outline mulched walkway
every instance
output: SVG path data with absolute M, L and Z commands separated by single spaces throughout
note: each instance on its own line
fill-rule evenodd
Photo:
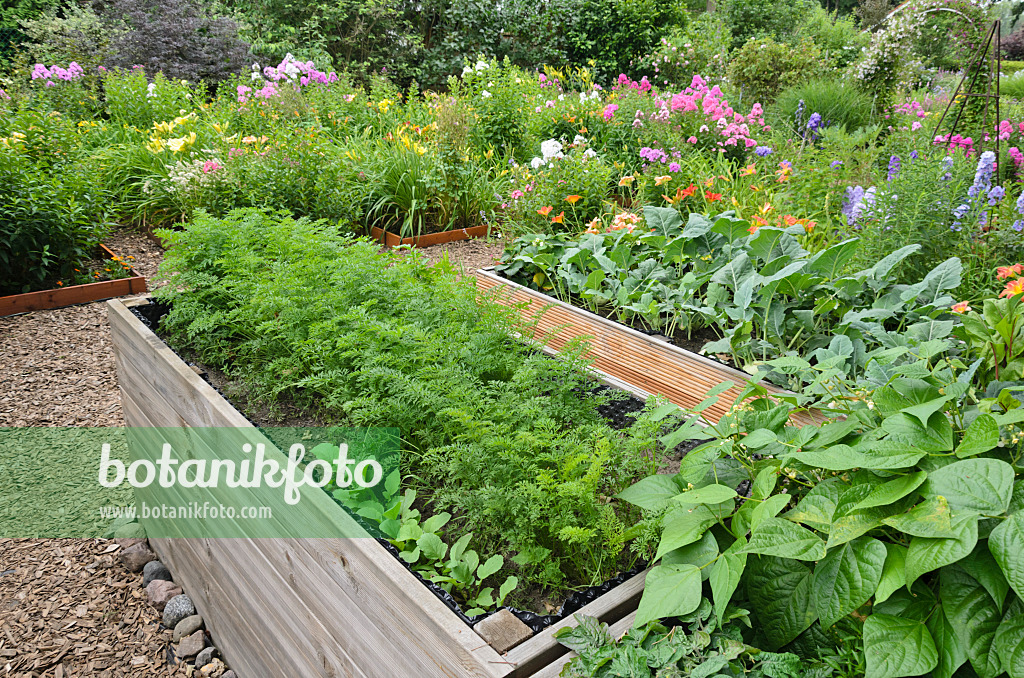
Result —
M 167 666 L 166 651 L 172 632 L 159 629 L 160 615 L 147 604 L 140 575 L 127 572 L 116 560 L 118 544 L 107 540 L 44 539 L 26 540 L 0 539 L 0 678 L 67 678 L 74 677 L 121 678 L 185 676 L 185 665 Z M 0 385 L 0 426 L 124 426 L 104 301 L 85 305 L 0 318 Z M 106 244 L 119 255 L 134 257 L 133 266 L 152 283 L 163 251 L 144 235 L 122 230 L 106 238 Z M 466 241 L 421 250 L 430 261 L 438 261 L 446 251 L 450 260 L 465 271 L 492 265 L 503 249 L 501 243 Z

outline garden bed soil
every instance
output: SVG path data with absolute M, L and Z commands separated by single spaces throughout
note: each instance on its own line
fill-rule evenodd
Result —
M 146 279 L 132 268 L 131 276 L 123 279 L 110 280 L 0 297 L 0 316 L 5 316 L 39 310 L 46 310 L 122 296 L 145 293 L 147 289 Z M 112 259 L 118 255 L 102 244 L 99 247 L 107 259 Z

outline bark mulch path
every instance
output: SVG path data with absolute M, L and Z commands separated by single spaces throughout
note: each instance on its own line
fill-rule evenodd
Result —
M 148 605 L 139 574 L 128 573 L 116 560 L 118 546 L 114 541 L 77 539 L 0 539 L 0 678 L 66 678 L 77 677 L 118 678 L 185 675 L 185 663 L 168 667 L 166 653 L 171 631 L 159 629 L 160 615 Z M 90 304 L 0 318 L 0 385 L 0 426 L 124 426 L 104 301 Z M 492 265 L 502 250 L 502 244 L 473 239 L 425 249 L 420 252 L 434 263 L 447 251 L 451 261 L 466 272 Z M 104 241 L 117 255 L 134 257 L 133 266 L 152 283 L 163 251 L 143 234 L 118 230 Z
M 159 613 L 149 605 L 141 585 L 141 575 L 128 572 L 115 560 L 119 545 L 112 541 L 76 539 L 22 540 L 0 539 L 0 677 L 51 678 L 87 677 L 108 678 L 185 675 L 185 665 L 167 666 L 166 653 L 172 631 L 159 629 Z

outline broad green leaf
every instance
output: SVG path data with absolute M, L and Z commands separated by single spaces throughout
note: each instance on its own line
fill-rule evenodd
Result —
M 880 582 L 887 553 L 885 546 L 877 539 L 862 537 L 830 550 L 815 568 L 813 588 L 816 611 L 823 627 L 829 627 L 861 606 L 874 594 Z
M 447 551 L 447 547 L 439 537 L 434 533 L 428 533 L 422 535 L 416 542 L 418 547 L 424 555 L 433 560 L 439 560 L 443 559 Z
M 740 537 L 723 553 L 712 567 L 709 579 L 715 610 L 719 625 L 721 625 L 725 611 L 734 594 L 743 574 L 748 556 L 741 551 L 746 542 L 745 538 Z
M 500 554 L 491 556 L 487 561 L 480 565 L 477 571 L 477 575 L 478 579 L 482 580 L 499 571 L 504 566 L 504 558 Z
M 680 504 L 687 505 L 703 504 L 710 505 L 716 505 L 734 498 L 738 495 L 734 489 L 716 484 L 715 484 L 680 493 L 675 494 L 674 501 Z
M 672 498 L 679 494 L 681 488 L 675 479 L 675 475 L 658 474 L 646 477 L 616 495 L 617 498 L 650 511 L 659 511 L 668 506 Z
M 891 470 L 914 466 L 927 452 L 900 444 L 893 445 L 887 441 L 873 443 L 869 449 L 860 450 L 841 444 L 824 449 L 806 450 L 790 454 L 789 456 L 809 466 L 828 470 L 839 471 L 861 468 L 877 470 Z
M 992 414 L 982 413 L 970 425 L 965 432 L 962 440 L 956 450 L 956 456 L 960 458 L 971 457 L 988 451 L 996 447 L 999 441 L 999 426 Z
M 909 544 L 906 562 L 907 588 L 911 587 L 918 577 L 922 575 L 965 558 L 974 549 L 978 539 L 978 515 L 968 514 L 954 519 L 951 527 L 956 536 L 952 538 L 935 538 L 913 537 Z
M 701 538 L 706 530 L 717 521 L 715 516 L 707 506 L 699 505 L 691 507 L 671 508 L 662 519 L 662 534 L 655 560 L 660 558 L 667 553 L 680 547 L 694 542 Z
M 808 264 L 808 271 L 818 273 L 830 280 L 838 277 L 847 263 L 855 256 L 859 243 L 859 239 L 853 238 L 841 242 L 820 252 L 812 257 Z
M 801 523 L 826 532 L 831 525 L 842 487 L 842 481 L 836 478 L 831 478 L 816 485 L 800 500 L 795 508 L 783 516 L 789 520 Z
M 925 471 L 919 471 L 892 480 L 875 487 L 867 497 L 856 504 L 855 509 L 861 509 L 888 505 L 908 495 L 919 487 L 927 479 L 928 475 Z
M 928 421 L 928 425 L 924 426 L 915 418 L 903 412 L 899 412 L 886 418 L 882 423 L 882 428 L 892 437 L 905 444 L 918 447 L 926 452 L 944 452 L 953 450 L 953 435 L 952 428 L 944 412 L 936 412 Z
M 906 574 L 905 565 L 907 548 L 896 544 L 884 543 L 887 553 L 881 577 L 875 595 L 875 605 L 879 604 L 885 601 L 896 591 L 906 585 Z
M 932 674 L 932 678 L 951 678 L 958 668 L 967 661 L 966 651 L 952 625 L 947 619 L 944 609 L 940 606 L 931 613 L 925 622 L 934 641 L 938 652 L 938 663 Z
M 980 678 L 995 678 L 1002 672 L 1000 657 L 993 650 L 994 638 L 1002 617 L 996 604 L 982 585 L 959 566 L 943 567 L 940 576 L 940 594 L 943 608 L 949 621 L 965 649 L 973 667 Z
M 990 551 L 987 544 L 979 538 L 979 542 L 973 551 L 959 563 L 962 568 L 971 574 L 986 590 L 995 602 L 1001 613 L 1010 587 L 999 565 Z
M 667 617 L 685 615 L 696 610 L 701 600 L 702 580 L 700 570 L 692 565 L 660 565 L 651 569 L 646 576 L 644 592 L 638 607 L 633 626 L 638 629 L 651 621 Z
M 649 206 L 645 206 L 643 209 L 644 220 L 648 227 L 663 235 L 668 235 L 678 231 L 682 228 L 683 224 L 680 214 L 676 209 L 672 208 Z M 706 228 L 703 232 L 707 232 Z
M 751 530 L 757 530 L 759 526 L 764 520 L 775 517 L 789 504 L 791 497 L 787 494 L 779 494 L 770 497 L 756 506 L 752 512 L 750 526 Z
M 726 443 L 731 447 L 732 441 L 713 441 L 713 442 L 700 445 L 687 453 L 680 463 L 678 477 L 684 486 L 688 483 L 696 484 L 705 478 L 714 461 L 719 458 Z
M 771 466 L 761 470 L 755 478 L 751 488 L 751 497 L 756 500 L 763 500 L 767 498 L 775 487 L 778 477 L 778 468 Z
M 461 559 L 463 554 L 468 546 L 472 537 L 472 533 L 467 533 L 458 539 L 451 547 L 449 552 L 449 556 L 452 561 L 457 561 Z
M 756 553 L 784 558 L 791 558 L 801 560 L 818 560 L 825 556 L 825 542 L 809 530 L 790 521 L 779 518 L 767 518 L 751 534 L 749 542 L 744 548 L 745 553 Z
M 719 554 L 719 546 L 713 533 L 709 531 L 705 532 L 701 539 L 693 543 L 679 548 L 664 555 L 660 564 L 673 565 L 688 564 L 693 565 L 701 569 L 702 579 L 708 580 L 711 570 L 710 565 L 715 562 Z
M 944 291 L 954 289 L 960 285 L 963 267 L 959 258 L 951 257 L 941 263 L 926 275 L 923 281 L 924 287 L 919 296 L 919 300 L 928 303 L 934 302 Z
M 865 678 L 898 678 L 908 676 L 920 676 L 933 670 L 938 665 L 938 653 L 930 633 L 923 623 L 891 615 L 875 613 L 868 617 L 863 627 L 864 651 L 867 665 Z
M 997 629 L 994 640 L 994 648 L 1001 659 L 1004 670 L 1009 674 L 1010 678 L 1024 678 L 1024 613 L 1019 612 L 1012 617 L 1008 614 Z
M 990 535 L 988 542 L 989 549 L 1002 570 L 1008 582 L 1020 598 L 1024 599 L 1024 511 L 1017 511 L 1004 520 Z
M 750 556 L 747 560 L 744 577 L 749 598 L 769 645 L 766 649 L 774 650 L 790 642 L 811 626 L 817 617 L 813 603 L 813 576 L 809 567 L 799 561 L 761 556 Z
M 956 536 L 952 528 L 952 513 L 945 497 L 940 496 L 927 499 L 907 512 L 884 518 L 883 523 L 902 532 L 916 537 L 935 538 L 951 538 Z
M 753 450 L 760 449 L 770 444 L 778 442 L 778 438 L 775 433 L 767 429 L 759 429 L 754 431 L 742 439 L 741 443 L 748 448 Z
M 944 496 L 952 508 L 960 508 L 994 515 L 1006 512 L 1012 494 L 1014 479 L 1014 468 L 1004 461 L 985 458 L 975 458 L 955 462 L 930 473 L 927 482 L 922 491 L 925 496 Z

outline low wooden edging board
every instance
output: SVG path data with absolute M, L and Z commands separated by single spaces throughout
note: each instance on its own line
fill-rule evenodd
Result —
M 371 237 L 387 247 L 395 247 L 401 245 L 410 245 L 414 247 L 425 247 L 486 236 L 489 230 L 489 225 L 480 225 L 464 229 L 458 229 L 436 233 L 426 234 L 418 236 L 402 238 L 397 234 L 386 232 L 377 227 L 371 227 Z
M 145 293 L 147 289 L 146 279 L 132 269 L 132 276 L 124 279 L 104 281 L 73 286 L 0 297 L 0 316 L 5 316 L 32 311 L 54 309 L 76 304 L 87 303 L 117 297 Z M 100 247 L 109 259 L 117 255 L 101 243 Z
M 682 408 L 691 408 L 702 402 L 710 389 L 726 381 L 732 381 L 737 385 L 723 394 L 718 401 L 706 409 L 703 414 L 714 421 L 725 415 L 750 375 L 564 302 L 498 276 L 491 267 L 475 271 L 477 287 L 482 291 L 493 293 L 496 301 L 508 305 L 521 305 L 520 314 L 528 322 L 536 321 L 533 338 L 556 351 L 578 337 L 588 339 L 591 346 L 589 356 L 597 370 L 648 393 L 660 395 Z M 794 423 L 805 424 L 815 422 L 816 418 L 803 412 L 792 417 Z M 783 394 L 784 390 L 765 385 L 769 392 Z
M 571 617 L 530 638 L 502 655 L 494 650 L 373 539 L 260 539 L 162 538 L 150 542 L 193 601 L 228 663 L 246 678 L 289 676 L 336 678 L 454 677 L 525 678 L 561 661 L 568 651 L 551 637 L 558 628 L 575 623 Z M 146 303 L 145 299 L 107 301 L 124 416 L 128 427 L 174 427 L 187 436 L 190 427 L 252 428 L 251 423 L 216 392 L 131 312 L 129 307 Z M 640 573 L 578 611 L 614 624 L 636 609 L 646 574 Z M 352 519 L 322 491 L 303 494 L 303 503 L 310 502 L 311 519 L 336 526 Z M 176 504 L 177 496 L 155 484 L 146 489 L 145 502 Z M 285 456 L 268 444 L 266 453 L 285 463 Z M 254 505 L 260 504 L 260 488 L 252 488 Z

